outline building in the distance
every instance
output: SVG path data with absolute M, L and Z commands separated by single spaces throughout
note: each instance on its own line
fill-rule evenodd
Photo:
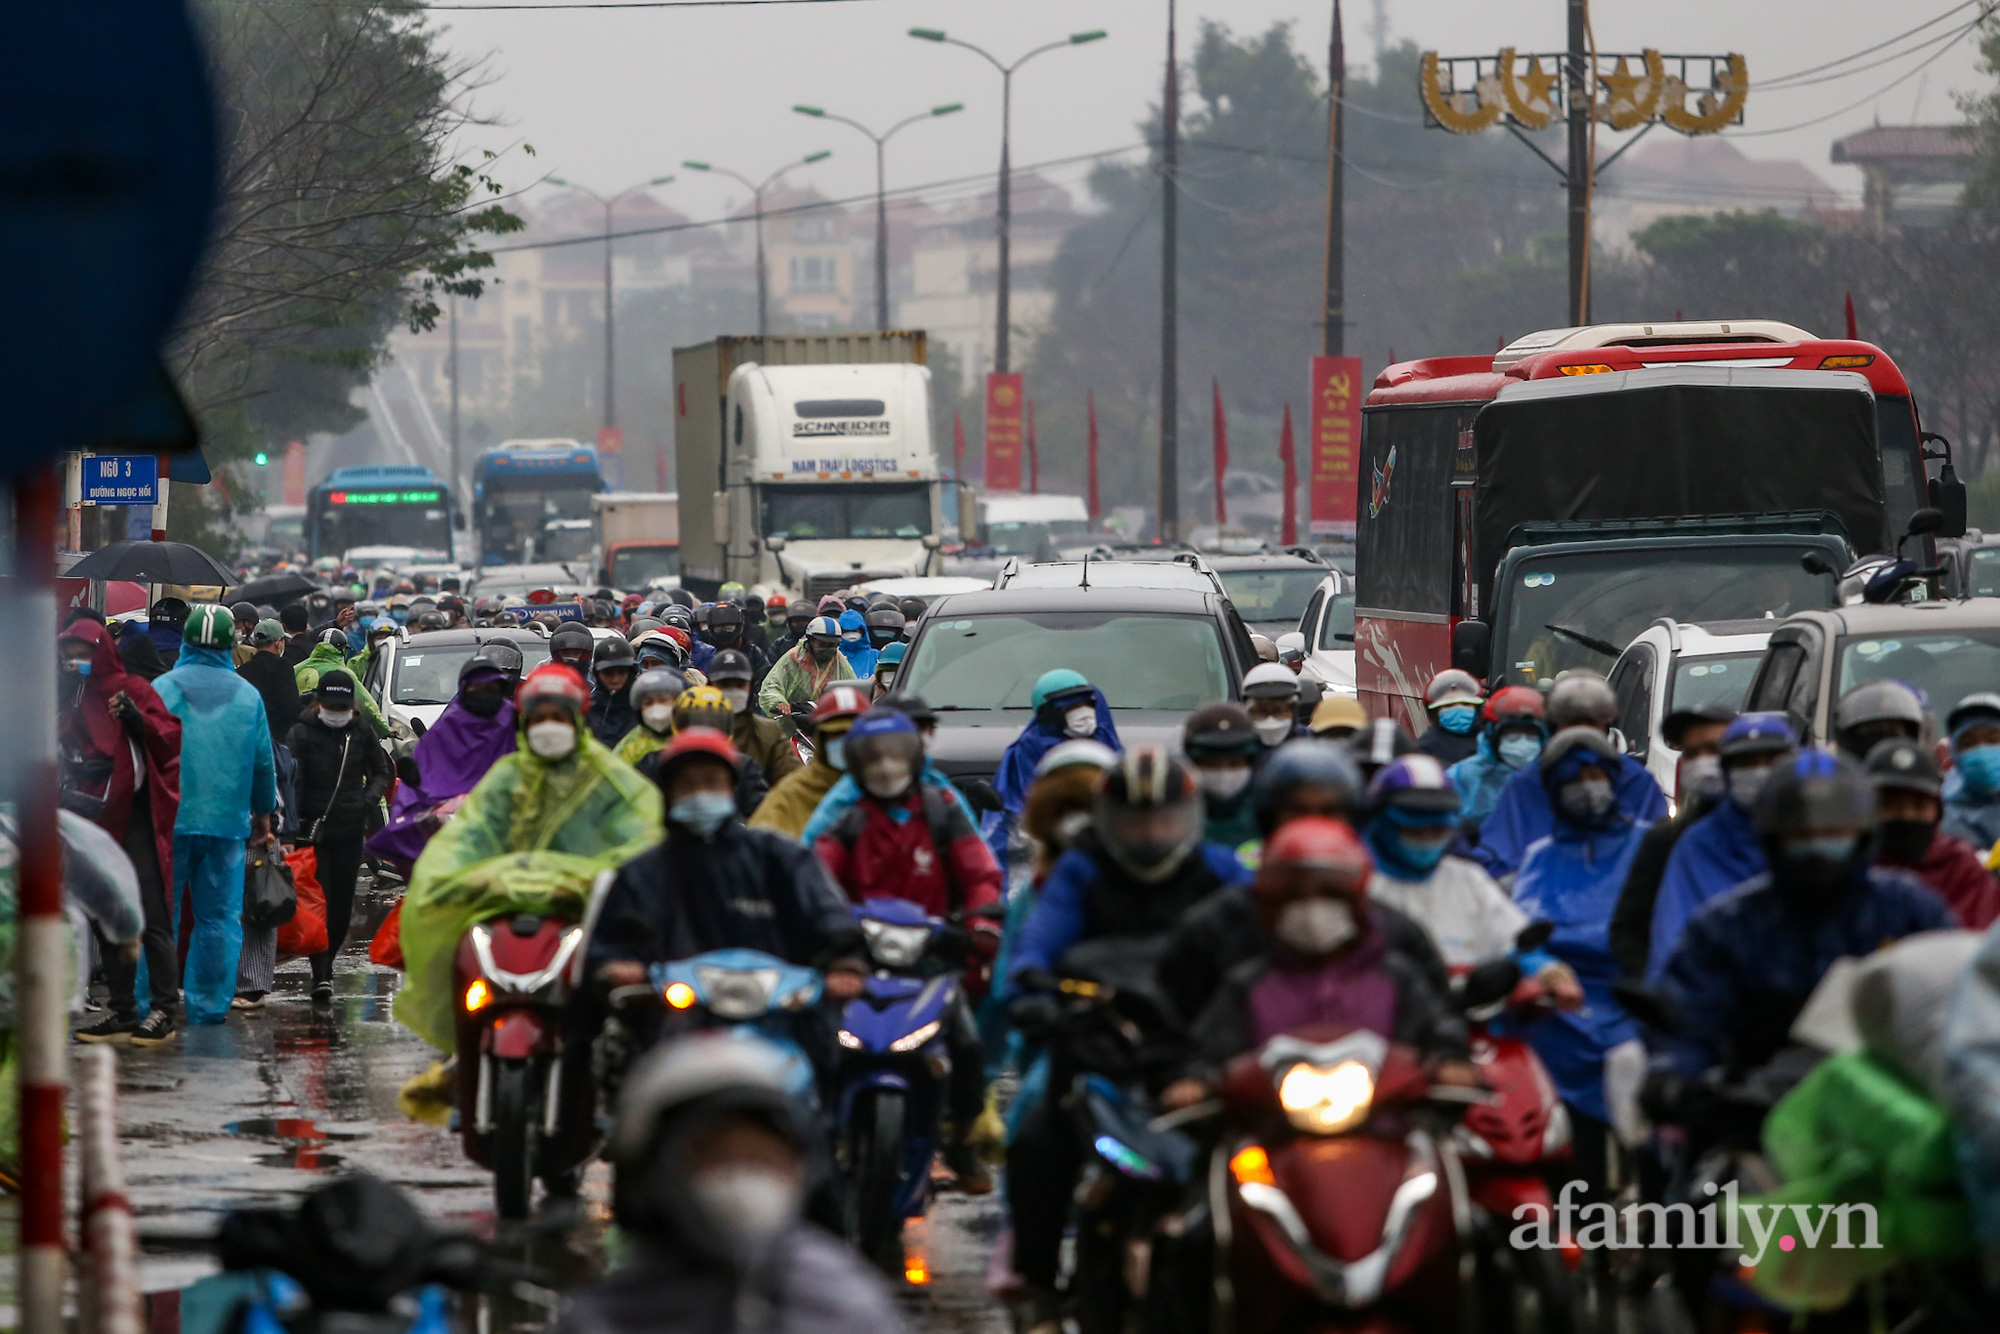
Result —
M 1792 219 L 1848 206 L 1840 191 L 1803 163 L 1795 160 L 1761 160 L 1748 158 L 1732 143 L 1712 136 L 1692 137 L 1671 136 L 1642 144 L 1601 171 L 1595 183 L 1593 226 L 1596 243 L 1613 250 L 1629 250 L 1632 237 L 1663 216 L 1694 213 L 1773 211 Z
M 1831 162 L 1860 167 L 1864 180 L 1863 212 L 1869 227 L 1878 237 L 1898 228 L 1935 226 L 1954 211 L 1972 170 L 1976 145 L 1966 126 L 1922 125 L 1885 126 L 1879 124 L 1833 143 Z

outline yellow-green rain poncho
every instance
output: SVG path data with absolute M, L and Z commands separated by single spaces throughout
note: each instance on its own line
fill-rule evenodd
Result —
M 397 1019 L 440 1050 L 453 1045 L 452 963 L 457 944 L 472 922 L 521 912 L 581 919 L 594 877 L 659 843 L 664 829 L 659 790 L 593 738 L 577 718 L 578 747 L 561 761 L 546 761 L 523 745 L 494 764 L 419 857 L 401 909 L 400 935 L 408 976 L 394 1003 Z

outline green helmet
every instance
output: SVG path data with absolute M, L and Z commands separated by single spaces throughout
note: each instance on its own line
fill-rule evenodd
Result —
M 235 644 L 235 622 L 229 609 L 219 604 L 207 603 L 192 607 L 183 628 L 183 636 L 186 643 L 202 648 L 227 649 Z
M 1037 681 L 1032 692 L 1032 704 L 1038 709 L 1051 697 L 1089 688 L 1090 684 L 1082 674 L 1070 669 L 1053 669 L 1044 673 Z

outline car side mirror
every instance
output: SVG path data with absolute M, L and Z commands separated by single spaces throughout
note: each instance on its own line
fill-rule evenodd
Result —
M 786 540 L 782 535 L 769 535 L 764 540 L 765 549 L 770 553 L 775 555 L 785 550 Z
M 1457 623 L 1452 630 L 1452 665 L 1482 680 L 1488 678 L 1491 643 L 1491 628 L 1486 622 L 1466 618 Z
M 936 551 L 942 546 L 942 537 L 936 534 L 925 534 L 920 541 L 927 550 Z

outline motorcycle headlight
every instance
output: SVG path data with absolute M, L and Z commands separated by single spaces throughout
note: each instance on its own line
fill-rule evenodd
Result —
M 890 1048 L 892 1052 L 904 1053 L 917 1050 L 933 1039 L 941 1029 L 941 1021 L 934 1020 L 926 1024 L 892 1043 Z
M 1372 1102 L 1373 1078 L 1367 1065 L 1352 1060 L 1329 1066 L 1300 1062 L 1288 1067 L 1280 1079 L 1278 1091 L 1280 1103 L 1294 1127 L 1308 1134 L 1336 1134 L 1353 1128 L 1365 1118 Z
M 863 1044 L 861 1039 L 851 1031 L 843 1028 L 838 1031 L 837 1038 L 841 1046 L 848 1049 L 860 1049 Z
M 698 969 L 697 979 L 705 996 L 708 1010 L 720 1019 L 742 1021 L 758 1017 L 769 1011 L 781 974 L 776 968 L 734 971 L 713 967 Z
M 867 945 L 876 962 L 887 968 L 903 968 L 913 966 L 920 960 L 929 944 L 932 930 L 927 926 L 896 925 L 865 919 L 861 923 Z

